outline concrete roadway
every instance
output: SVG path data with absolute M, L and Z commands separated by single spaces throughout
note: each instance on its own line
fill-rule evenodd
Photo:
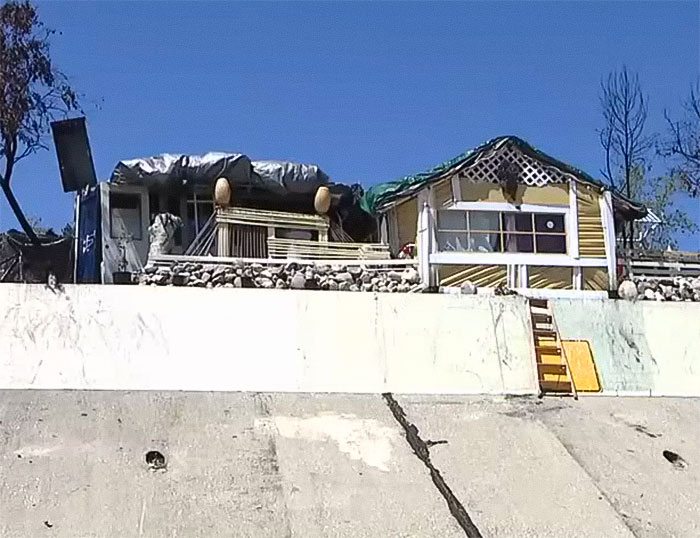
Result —
M 490 397 L 318 394 L 288 394 L 0 390 L 0 536 L 7 538 L 60 537 L 371 537 L 700 537 L 700 399 L 654 399 L 583 397 L 579 400 Z M 165 468 L 155 469 L 145 461 L 147 451 L 159 451 L 165 458 Z

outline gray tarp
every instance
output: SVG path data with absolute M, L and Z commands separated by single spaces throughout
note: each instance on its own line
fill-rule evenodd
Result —
M 260 188 L 281 195 L 288 194 L 313 194 L 319 186 L 329 182 L 328 176 L 315 165 L 276 161 L 252 161 L 243 154 L 208 153 L 202 156 L 196 156 L 165 154 L 159 156 L 122 161 L 117 164 L 111 178 L 112 182 L 124 184 L 166 184 L 171 182 L 212 185 L 218 177 L 227 177 L 233 186 L 247 186 Z

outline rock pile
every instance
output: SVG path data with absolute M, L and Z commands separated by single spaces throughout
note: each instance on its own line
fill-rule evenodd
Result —
M 619 294 L 622 298 L 630 300 L 682 301 L 695 301 L 700 302 L 700 277 L 691 278 L 687 277 L 660 278 L 646 277 L 636 277 L 631 280 L 627 280 L 621 283 L 619 289 Z
M 334 265 L 323 265 L 288 263 L 282 262 L 278 265 L 246 264 L 242 263 L 234 265 L 211 265 L 195 263 L 176 263 L 169 267 L 148 266 L 138 278 L 140 284 L 149 285 L 167 285 L 210 288 L 217 287 L 338 290 L 343 291 L 398 292 L 410 292 L 420 281 L 417 270 L 411 267 L 400 270 L 381 270 L 369 267 Z

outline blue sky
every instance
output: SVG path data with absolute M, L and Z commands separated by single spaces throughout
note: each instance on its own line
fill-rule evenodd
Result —
M 649 99 L 649 132 L 664 130 L 663 108 L 675 110 L 699 74 L 700 4 L 696 1 L 633 1 L 384 3 L 336 2 L 301 3 L 171 2 L 39 2 L 40 14 L 47 25 L 63 32 L 53 40 L 53 58 L 82 95 L 98 178 L 107 179 L 118 160 L 169 152 L 201 153 L 211 150 L 240 152 L 259 159 L 285 159 L 319 164 L 336 182 L 359 182 L 366 186 L 423 170 L 495 136 L 514 133 L 554 156 L 597 175 L 603 159 L 596 132 L 602 123 L 598 96 L 601 77 L 624 63 L 638 74 Z M 53 145 L 50 150 L 21 162 L 14 178 L 16 193 L 28 215 L 40 216 L 44 224 L 59 227 L 72 218 L 72 194 L 63 194 Z M 0 230 L 17 225 L 4 200 L 0 202 Z M 683 240 L 682 248 L 700 249 L 700 239 Z M 685 203 L 697 220 L 700 200 Z

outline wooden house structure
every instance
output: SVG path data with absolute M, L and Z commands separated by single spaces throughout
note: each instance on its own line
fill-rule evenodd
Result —
M 583 172 L 540 151 L 516 136 L 504 136 L 492 140 L 426 172 L 374 187 L 367 192 L 363 201 L 365 208 L 377 216 L 382 242 L 388 243 L 393 254 L 409 251 L 415 252 L 423 281 L 428 286 L 458 286 L 469 280 L 478 287 L 497 287 L 502 285 L 521 291 L 550 289 L 552 296 L 564 290 L 599 291 L 617 289 L 616 231 L 624 221 L 645 217 L 646 209 Z

